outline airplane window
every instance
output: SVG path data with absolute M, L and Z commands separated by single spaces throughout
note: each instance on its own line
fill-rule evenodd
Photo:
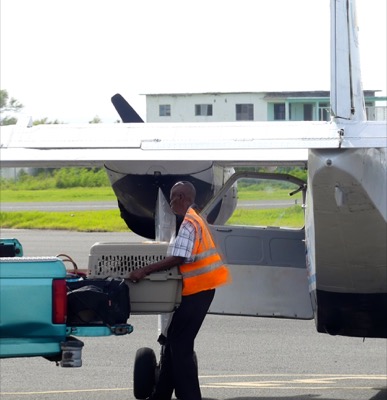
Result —
M 249 178 L 243 178 L 237 181 L 237 188 L 238 192 L 236 208 L 229 219 L 227 220 L 226 225 L 264 226 L 294 228 L 302 228 L 304 225 L 304 212 L 302 194 L 302 190 L 291 196 L 288 194 L 297 190 L 299 186 L 290 182 L 273 180 Z

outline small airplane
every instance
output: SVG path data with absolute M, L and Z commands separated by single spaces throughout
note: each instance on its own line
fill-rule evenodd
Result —
M 123 120 L 123 124 L 74 125 L 42 125 L 34 127 L 2 127 L 1 144 L 1 167 L 105 166 L 117 198 L 122 217 L 133 231 L 147 238 L 157 238 L 156 205 L 161 193 L 168 200 L 170 187 L 178 180 L 189 180 L 197 187 L 199 194 L 198 202 L 233 273 L 233 284 L 218 290 L 210 311 L 217 314 L 309 319 L 314 318 L 318 332 L 345 336 L 387 338 L 387 265 L 386 258 L 387 184 L 386 173 L 387 121 L 367 121 L 361 80 L 357 22 L 354 0 L 331 0 L 331 121 L 202 123 L 145 124 L 138 115 L 118 94 L 112 100 Z M 291 229 L 275 227 L 243 227 L 225 224 L 236 206 L 238 179 L 271 179 L 292 182 L 305 199 L 305 228 Z M 307 183 L 286 174 L 242 172 L 234 173 L 235 166 L 302 166 L 308 169 Z

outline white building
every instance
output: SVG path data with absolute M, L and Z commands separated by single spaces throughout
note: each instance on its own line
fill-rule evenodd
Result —
M 193 93 L 146 94 L 146 104 L 147 122 L 213 122 L 246 120 L 263 121 L 290 120 L 294 121 L 323 120 L 330 120 L 329 91 L 311 91 L 307 92 L 269 92 Z M 386 119 L 386 107 L 376 106 L 376 102 L 387 101 L 387 97 L 375 97 L 376 91 L 364 91 L 367 109 L 368 119 L 372 120 L 379 119 Z

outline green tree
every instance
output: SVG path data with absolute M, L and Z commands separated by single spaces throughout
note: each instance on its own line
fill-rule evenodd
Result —
M 7 90 L 3 89 L 0 89 L 0 125 L 9 125 L 17 123 L 17 118 L 9 115 L 4 115 L 4 113 L 12 113 L 20 111 L 24 106 L 16 99 L 12 97 L 10 98 Z
M 44 124 L 63 124 L 57 119 L 53 120 L 55 121 L 49 121 L 47 117 L 37 120 L 34 120 L 33 123 L 34 126 Z
M 97 124 L 102 123 L 102 121 L 98 115 L 96 115 L 90 122 L 89 120 L 89 124 Z

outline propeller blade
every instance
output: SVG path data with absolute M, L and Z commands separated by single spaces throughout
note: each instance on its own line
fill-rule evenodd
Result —
M 111 99 L 112 102 L 119 115 L 124 123 L 141 123 L 145 122 L 142 119 L 126 100 L 119 94 L 117 92 Z

